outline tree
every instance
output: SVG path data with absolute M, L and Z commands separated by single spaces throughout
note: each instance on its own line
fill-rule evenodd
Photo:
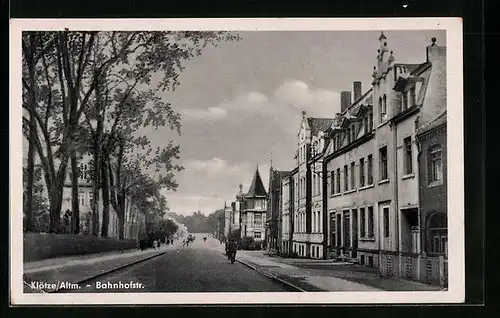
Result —
M 116 184 L 120 187 L 110 199 L 120 218 L 120 229 L 123 234 L 124 202 L 123 197 L 128 186 L 126 178 L 122 178 L 127 170 L 137 169 L 134 162 L 141 158 L 129 159 L 130 144 L 145 146 L 147 137 L 131 137 L 139 127 L 150 126 L 159 127 L 167 124 L 180 132 L 179 115 L 174 112 L 170 106 L 157 95 L 158 91 L 173 90 L 178 83 L 178 75 L 184 68 L 182 62 L 200 54 L 207 45 L 237 39 L 234 34 L 221 32 L 66 32 L 23 32 L 23 107 L 28 111 L 29 117 L 23 117 L 23 131 L 32 150 L 28 159 L 29 175 L 32 170 L 33 154 L 35 149 L 42 165 L 50 204 L 50 232 L 57 232 L 59 228 L 63 189 L 69 162 L 71 171 L 73 220 L 73 231 L 78 234 L 79 224 L 77 153 L 88 146 L 82 131 L 84 125 L 94 138 L 89 141 L 95 143 L 94 168 L 96 188 L 102 181 L 103 201 L 113 188 L 107 189 L 106 180 L 113 181 L 112 176 L 98 178 L 99 174 L 112 173 L 110 155 L 117 155 Z M 168 185 L 178 167 L 166 165 L 170 162 L 165 156 L 169 156 L 173 159 L 178 156 L 178 148 L 170 144 L 165 149 L 159 151 L 149 165 L 163 163 L 165 171 L 160 180 Z M 90 123 L 91 115 L 99 114 L 100 125 L 94 128 Z M 152 76 L 160 76 L 156 86 L 152 87 Z M 103 95 L 109 97 L 108 103 L 101 103 Z M 93 213 L 95 226 L 97 219 L 96 212 Z M 107 229 L 103 228 L 101 233 L 106 235 Z M 97 232 L 94 225 L 93 234 Z

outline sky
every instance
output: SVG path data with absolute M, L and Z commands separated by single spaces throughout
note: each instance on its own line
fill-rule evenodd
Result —
M 186 169 L 177 175 L 179 186 L 176 192 L 165 193 L 171 211 L 182 214 L 190 214 L 198 210 L 207 215 L 223 207 L 225 202 L 234 201 L 240 182 L 243 186 L 243 192 L 247 191 L 257 166 L 267 188 L 271 158 L 273 168 L 280 170 L 293 170 L 293 159 L 302 110 L 313 117 L 333 117 L 340 109 L 340 91 L 352 91 L 353 81 L 362 81 L 363 92 L 370 88 L 371 76 L 376 60 L 380 31 L 316 31 L 298 32 L 240 31 L 241 41 L 224 43 L 214 48 L 207 48 L 201 55 L 185 63 L 186 68 L 179 77 L 180 84 L 174 92 L 168 92 L 163 95 L 182 116 L 181 137 L 166 128 L 147 133 L 153 144 L 160 145 L 168 140 L 174 140 L 180 144 L 181 156 L 180 163 Z M 396 63 L 423 63 L 426 58 L 426 46 L 431 44 L 431 38 L 436 37 L 438 45 L 446 45 L 445 32 L 437 30 L 427 31 L 394 31 L 384 31 L 389 48 L 393 50 Z

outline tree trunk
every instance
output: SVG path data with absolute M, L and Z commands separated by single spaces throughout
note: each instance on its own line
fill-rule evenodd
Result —
M 51 200 L 50 208 L 50 212 L 49 233 L 60 233 L 60 216 L 62 204 L 63 190 L 63 185 L 64 179 L 60 179 L 62 180 L 57 180 L 50 191 Z
M 119 208 L 118 216 L 119 222 L 119 230 L 118 228 L 119 234 L 119 239 L 124 239 L 124 229 L 125 221 L 124 223 L 125 209 L 125 191 L 122 189 L 120 194 L 118 198 Z
M 27 190 L 26 211 L 26 223 L 25 232 L 33 232 L 33 203 L 34 169 L 34 140 L 36 133 L 36 122 L 35 117 L 31 113 L 30 120 L 30 129 L 29 133 L 30 137 L 28 141 L 29 143 L 27 163 Z
M 78 180 L 79 176 L 78 171 L 78 162 L 75 150 L 71 150 L 70 156 L 71 162 L 71 167 L 72 175 L 71 179 L 72 189 L 72 194 L 71 198 L 72 204 L 72 223 L 71 221 L 72 229 L 72 234 L 79 234 L 79 218 L 80 214 L 79 207 L 79 187 Z
M 102 194 L 103 200 L 103 219 L 101 237 L 108 237 L 109 225 L 109 207 L 110 203 L 109 192 L 109 185 L 107 163 L 107 155 L 103 154 L 101 158 L 101 162 L 100 166 L 101 174 Z

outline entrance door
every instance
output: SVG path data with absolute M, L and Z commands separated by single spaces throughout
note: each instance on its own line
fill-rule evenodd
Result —
M 346 254 L 348 250 L 349 250 L 351 246 L 350 237 L 350 212 L 348 211 L 344 211 L 343 230 L 343 246 Z
M 357 258 L 358 236 L 358 233 L 357 235 L 358 229 L 358 218 L 357 211 L 358 210 L 354 209 L 352 211 L 352 248 L 351 257 L 353 258 Z

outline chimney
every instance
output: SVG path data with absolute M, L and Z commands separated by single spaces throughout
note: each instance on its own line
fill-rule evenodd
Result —
M 341 112 L 343 112 L 350 106 L 351 102 L 351 92 L 349 91 L 342 91 L 341 94 Z
M 356 101 L 361 97 L 362 93 L 362 83 L 360 81 L 357 81 L 353 82 L 354 102 L 355 101 Z

